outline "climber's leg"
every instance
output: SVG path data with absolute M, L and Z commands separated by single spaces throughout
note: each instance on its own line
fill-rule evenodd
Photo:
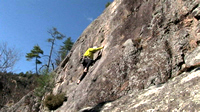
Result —
M 88 59 L 87 62 L 87 64 L 85 68 L 84 67 L 84 72 L 87 72 L 89 68 L 90 64 L 91 65 L 93 61 L 92 59 Z
M 81 81 L 82 81 L 85 76 L 86 76 L 87 72 L 83 72 L 83 73 L 77 82 L 78 85 Z

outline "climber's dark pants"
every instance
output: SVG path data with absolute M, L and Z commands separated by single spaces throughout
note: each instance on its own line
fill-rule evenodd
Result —
M 93 61 L 93 60 L 88 57 L 85 57 L 83 63 L 82 63 L 85 70 L 86 67 L 88 71 L 90 65 L 92 65 Z M 83 72 L 83 73 L 80 78 L 79 80 L 82 81 L 80 80 L 84 80 L 82 79 L 86 76 L 87 72 Z
M 80 78 L 79 80 L 82 81 L 85 76 L 86 76 L 87 72 L 83 72 L 83 73 Z
M 85 59 L 85 63 L 83 63 L 84 68 L 90 69 L 89 68 L 89 67 L 93 62 L 93 60 L 87 57 Z

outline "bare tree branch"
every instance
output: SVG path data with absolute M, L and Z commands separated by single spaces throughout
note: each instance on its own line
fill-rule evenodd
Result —
M 9 48 L 7 45 L 7 43 L 1 43 L 0 46 L 0 71 L 2 72 L 7 71 L 11 71 L 16 63 L 19 59 L 19 55 L 15 48 Z

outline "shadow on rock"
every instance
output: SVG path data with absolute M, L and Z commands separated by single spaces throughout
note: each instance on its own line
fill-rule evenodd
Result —
M 78 112 L 100 112 L 103 106 L 107 103 L 111 102 L 113 101 L 104 101 L 106 102 L 102 102 L 98 104 L 92 108 L 86 108 Z

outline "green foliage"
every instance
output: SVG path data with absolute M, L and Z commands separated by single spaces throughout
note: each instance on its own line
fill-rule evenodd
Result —
M 31 71 L 25 71 L 27 72 L 24 74 L 29 75 L 35 74 Z
M 112 2 L 107 2 L 107 5 L 106 3 L 105 8 L 107 8 L 111 3 Z
M 29 61 L 33 59 L 34 58 L 35 58 L 36 70 L 36 75 L 37 73 L 37 64 L 41 64 L 42 62 L 37 58 L 41 58 L 40 55 L 41 54 L 43 54 L 43 50 L 41 50 L 40 46 L 36 45 L 35 45 L 33 49 L 32 49 L 30 53 L 27 53 L 26 57 L 27 59 L 27 61 Z
M 37 79 L 37 85 L 38 85 L 36 89 L 35 90 L 35 95 L 39 97 L 41 97 L 47 92 L 53 91 L 52 90 L 54 86 L 54 80 L 55 74 L 53 73 L 49 73 L 45 72 L 48 70 L 43 70 L 43 74 L 42 72 L 43 75 L 39 75 Z
M 35 83 L 36 81 L 35 80 L 37 76 L 36 77 L 36 73 L 35 75 L 34 73 L 30 71 L 30 72 L 23 73 L 23 72 L 16 74 L 17 75 L 22 76 L 20 77 L 25 77 L 29 79 L 31 79 L 33 76 L 34 78 Z
M 63 43 L 64 45 L 60 47 L 60 51 L 59 51 L 61 55 L 61 56 L 62 61 L 71 49 L 74 43 L 72 42 L 71 37 L 68 37 Z
M 32 49 L 30 53 L 27 53 L 26 57 L 28 61 L 36 57 L 38 58 L 42 58 L 38 55 L 40 54 L 43 54 L 43 50 L 41 50 L 40 46 L 36 45 L 35 45 L 33 49 Z
M 44 101 L 44 105 L 50 109 L 48 110 L 55 110 L 63 104 L 63 103 L 66 99 L 65 94 L 61 93 L 62 94 L 52 95 L 54 94 L 47 95 Z
M 60 47 L 60 49 L 58 53 L 59 53 L 59 55 L 57 59 L 56 58 L 56 63 L 58 66 L 63 59 L 64 61 L 64 59 L 71 49 L 74 43 L 72 42 L 71 37 L 68 37 L 63 43 L 64 45 Z

